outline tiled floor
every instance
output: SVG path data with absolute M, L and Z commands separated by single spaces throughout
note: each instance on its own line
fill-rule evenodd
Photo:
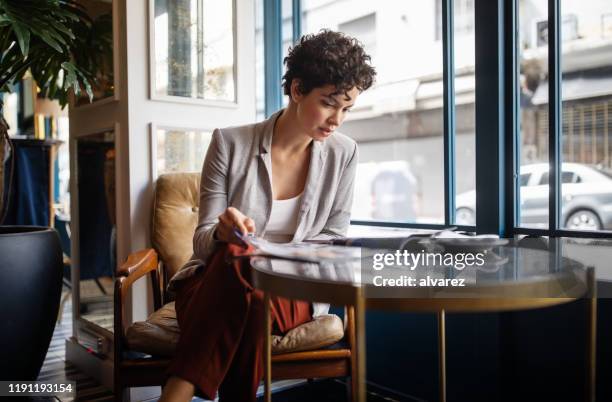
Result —
M 44 399 L 36 398 L 32 398 L 32 400 L 92 401 L 113 401 L 113 395 L 110 390 L 102 386 L 93 379 L 79 371 L 76 367 L 65 361 L 65 345 L 66 339 L 72 335 L 72 305 L 69 296 L 63 305 L 63 309 L 60 322 L 57 323 L 49 349 L 37 381 L 57 382 L 68 381 L 76 381 L 76 398 L 48 398 Z

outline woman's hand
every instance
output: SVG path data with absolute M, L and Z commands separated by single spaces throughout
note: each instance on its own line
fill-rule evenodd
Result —
M 233 207 L 228 207 L 218 218 L 219 220 L 214 237 L 218 240 L 243 246 L 244 244 L 234 233 L 234 229 L 235 229 L 244 235 L 255 232 L 255 223 L 253 220 L 242 213 L 237 209 Z

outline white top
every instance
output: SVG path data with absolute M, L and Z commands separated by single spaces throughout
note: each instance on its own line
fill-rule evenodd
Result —
M 297 228 L 299 207 L 302 194 L 289 199 L 281 200 L 273 200 L 270 218 L 266 227 L 266 232 L 264 237 L 271 242 L 280 243 L 286 243 L 291 241 Z
M 285 200 L 273 200 L 270 218 L 267 225 L 264 238 L 269 241 L 277 243 L 287 243 L 291 241 L 297 228 L 299 208 L 302 194 Z M 328 314 L 330 305 L 329 304 L 312 302 L 313 312 L 313 318 L 322 315 Z

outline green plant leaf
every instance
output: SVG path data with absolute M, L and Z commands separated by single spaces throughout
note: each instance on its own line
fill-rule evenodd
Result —
M 26 28 L 22 26 L 20 22 L 13 21 L 12 23 L 13 29 L 17 38 L 17 41 L 24 57 L 28 56 L 29 47 L 30 39 L 30 31 Z
M 0 27 L 6 26 L 10 26 L 11 25 L 11 21 L 6 14 L 0 14 Z
M 62 38 L 59 43 L 56 38 L 50 37 L 53 35 L 52 31 L 47 30 L 43 30 L 36 27 L 32 27 L 31 29 L 34 34 L 42 39 L 46 43 L 60 53 L 65 53 L 61 45 L 66 43 Z
M 93 98 L 93 83 L 112 83 L 112 19 L 110 15 L 93 19 L 88 15 L 86 7 L 75 0 L 0 0 L 0 86 L 3 90 L 14 81 L 22 79 L 28 68 L 39 87 L 41 95 L 59 100 L 62 106 L 67 105 L 70 89 L 77 95 L 86 93 L 91 102 Z
M 63 53 L 63 49 L 62 48 L 58 42 L 47 35 L 43 34 L 42 36 L 41 34 L 41 39 L 44 41 L 58 52 L 61 53 Z
M 85 90 L 88 96 L 90 102 L 92 102 L 94 97 L 92 88 L 87 78 L 84 74 L 77 70 L 78 74 L 81 76 L 83 85 L 85 86 Z
M 77 77 L 76 69 L 70 62 L 65 62 L 61 65 L 66 73 L 66 79 L 64 83 L 64 89 L 67 90 L 71 85 L 76 95 L 80 94 L 80 88 Z
M 54 28 L 62 32 L 71 39 L 73 39 L 74 41 L 75 37 L 73 33 L 72 33 L 70 29 L 61 24 L 58 24 L 54 26 Z

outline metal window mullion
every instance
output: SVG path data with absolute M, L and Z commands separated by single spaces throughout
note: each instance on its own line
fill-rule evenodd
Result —
M 560 47 L 560 0 L 548 0 L 548 61 L 549 91 L 548 95 L 549 103 L 549 131 L 548 135 L 549 147 L 549 162 L 550 166 L 549 181 L 549 229 L 551 232 L 560 228 L 561 218 L 561 205 L 560 201 L 561 181 L 561 154 L 560 150 L 561 134 L 561 83 L 560 60 L 561 56 Z
M 505 40 L 505 13 L 504 0 L 475 0 L 475 7 L 476 101 L 476 227 L 477 233 L 493 233 L 502 236 L 507 235 L 506 220 L 504 216 L 506 209 L 505 159 L 506 155 L 504 133 L 506 129 L 505 117 L 507 100 L 505 94 L 506 65 Z
M 455 223 L 455 186 L 456 182 L 455 169 L 455 98 L 454 83 L 455 79 L 454 62 L 454 19 L 453 4 L 454 0 L 442 0 L 442 31 L 443 53 L 443 95 L 444 131 L 443 135 L 444 143 L 444 172 L 445 194 L 445 224 L 449 225 Z
M 301 0 L 292 0 L 292 28 L 293 42 L 295 45 L 300 38 L 302 34 L 302 15 Z
M 519 119 L 520 113 L 520 89 L 518 77 L 519 66 L 518 29 L 519 23 L 518 0 L 507 1 L 506 18 L 506 60 L 509 64 L 505 70 L 508 86 L 506 90 L 507 101 L 509 106 L 508 113 L 506 117 L 505 156 L 507 163 L 505 169 L 505 180 L 506 197 L 505 222 L 509 235 L 520 223 L 520 157 L 521 135 Z
M 281 0 L 263 0 L 264 8 L 264 63 L 265 69 L 265 114 L 267 117 L 282 107 L 281 77 L 282 73 L 282 19 Z

